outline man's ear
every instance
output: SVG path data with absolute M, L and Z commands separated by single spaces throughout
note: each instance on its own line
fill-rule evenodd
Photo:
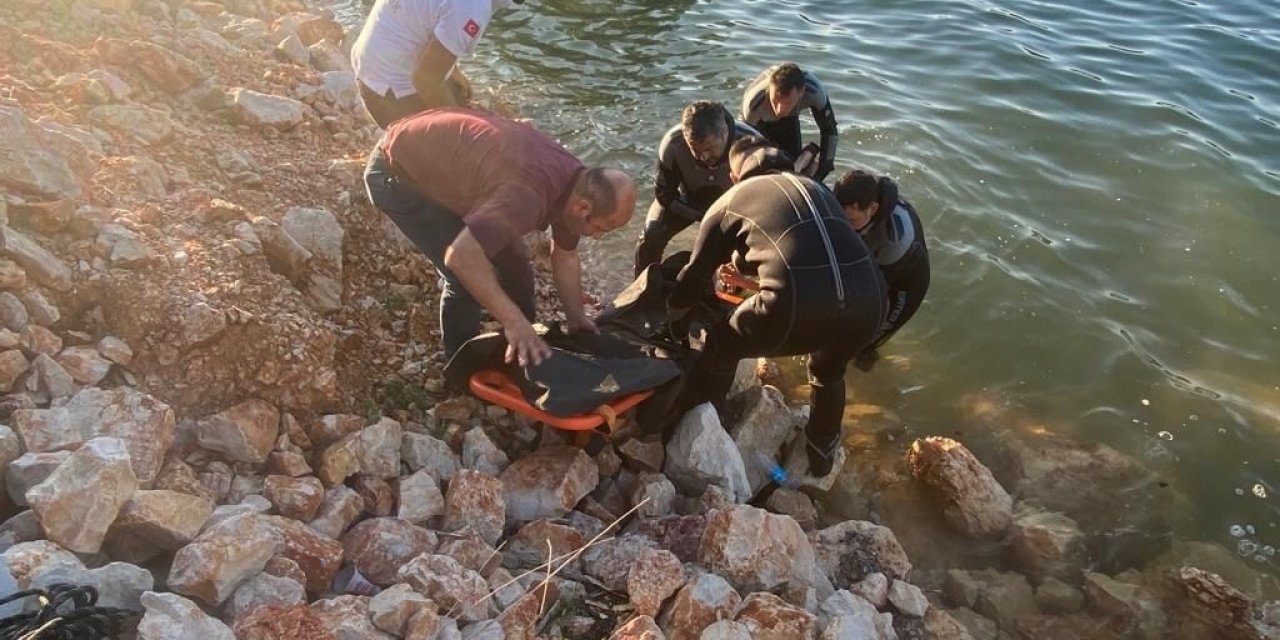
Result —
M 873 201 L 868 207 L 868 217 L 874 217 L 878 211 L 880 205 L 878 201 Z

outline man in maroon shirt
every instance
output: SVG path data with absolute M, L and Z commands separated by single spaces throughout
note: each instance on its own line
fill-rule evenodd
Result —
M 370 198 L 432 261 L 441 276 L 440 323 L 446 357 L 451 357 L 461 345 L 478 333 L 482 306 L 501 324 L 508 342 L 507 360 L 524 366 L 539 364 L 551 351 L 530 326 L 535 315 L 533 264 L 522 239 L 525 234 L 550 228 L 552 276 L 566 314 L 569 331 L 596 331 L 583 306 L 580 259 L 576 248 L 581 235 L 595 237 L 626 225 L 635 206 L 635 184 L 620 169 L 588 168 L 555 141 L 529 125 L 486 112 L 453 107 L 425 111 L 393 123 L 371 155 L 364 177 Z

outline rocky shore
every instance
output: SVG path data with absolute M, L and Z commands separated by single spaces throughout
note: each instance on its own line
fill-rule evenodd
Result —
M 1278 638 L 1280 629 L 1277 581 L 1216 544 L 1177 541 L 1178 493 L 1138 463 L 1113 450 L 1034 433 L 971 449 L 951 438 L 903 440 L 899 456 L 851 458 L 829 493 L 783 485 L 759 505 L 746 505 L 775 473 L 774 459 L 803 418 L 773 385 L 768 367 L 745 362 L 725 421 L 706 406 L 687 414 L 668 445 L 625 424 L 611 439 L 581 450 L 518 416 L 443 392 L 437 349 L 434 270 L 364 198 L 359 173 L 378 132 L 360 109 L 344 48 L 350 37 L 329 15 L 295 0 L 12 0 L 0 6 L 0 185 L 0 566 L 17 590 L 66 583 L 96 587 L 103 605 L 131 609 L 139 639 L 728 639 Z M 876 434 L 876 412 L 855 413 L 856 432 Z M 554 317 L 554 295 L 542 288 L 541 310 Z M 478 88 L 479 103 L 498 109 L 497 99 Z

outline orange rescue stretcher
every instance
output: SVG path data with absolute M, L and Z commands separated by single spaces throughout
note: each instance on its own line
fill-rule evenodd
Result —
M 653 395 L 654 390 L 646 390 L 626 395 L 598 407 L 591 412 L 572 416 L 557 416 L 538 409 L 526 401 L 518 385 L 505 372 L 494 370 L 483 370 L 475 373 L 469 378 L 469 387 L 473 394 L 481 399 L 520 414 L 557 429 L 576 433 L 575 441 L 580 446 L 585 445 L 592 431 L 606 425 L 611 434 L 618 425 L 618 417 Z
M 719 282 L 724 289 L 717 288 L 715 295 L 722 301 L 735 306 L 742 303 L 745 297 L 738 294 L 733 291 L 759 291 L 759 284 L 743 275 L 736 270 L 725 265 L 720 268 L 718 274 Z

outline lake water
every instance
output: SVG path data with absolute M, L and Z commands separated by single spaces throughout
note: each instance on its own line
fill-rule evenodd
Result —
M 720 99 L 737 111 L 744 83 L 769 64 L 789 59 L 816 73 L 831 93 L 841 132 L 837 168 L 866 167 L 895 177 L 923 217 L 932 257 L 933 281 L 923 309 L 883 351 L 887 359 L 873 374 L 850 373 L 851 401 L 885 407 L 914 435 L 1032 428 L 1105 443 L 1145 462 L 1193 500 L 1195 525 L 1183 534 L 1236 548 L 1232 525 L 1254 528 L 1249 542 L 1280 546 L 1280 216 L 1280 7 L 1268 0 L 1205 4 L 1186 0 L 1101 0 L 1085 3 L 969 0 L 781 1 L 533 0 L 496 20 L 465 69 L 473 80 L 517 99 L 521 111 L 590 162 L 621 165 L 641 182 L 641 207 L 629 230 L 588 245 L 589 271 L 612 292 L 629 279 L 632 247 L 649 200 L 657 142 L 689 100 Z M 362 0 L 338 7 L 347 23 L 359 23 Z M 1256 564 L 1274 571 L 1278 560 L 1259 554 Z

